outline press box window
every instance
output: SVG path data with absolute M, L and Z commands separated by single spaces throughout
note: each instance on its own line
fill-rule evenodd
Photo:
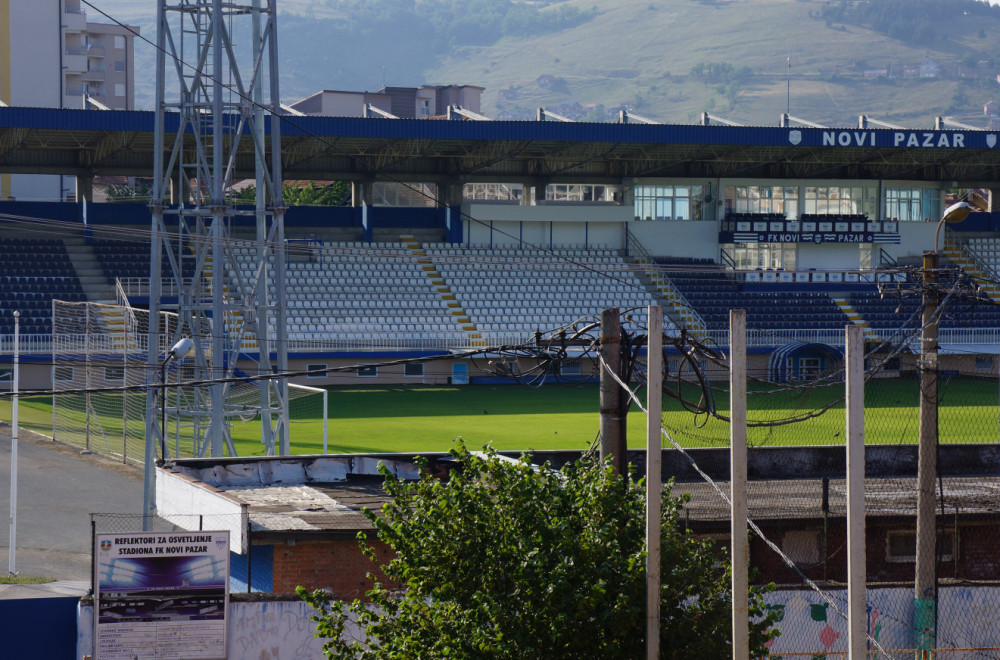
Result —
M 357 377 L 377 377 L 377 366 L 363 366 L 357 368 Z
M 73 367 L 64 367 L 55 367 L 54 374 L 55 381 L 74 381 L 74 371 Z
M 915 562 L 916 556 L 916 537 L 914 531 L 901 531 L 888 531 L 887 544 L 887 561 L 894 562 Z M 938 561 L 952 561 L 954 557 L 954 534 L 949 532 L 938 534 L 937 544 Z
M 325 363 L 321 364 L 317 363 L 318 364 L 307 364 L 306 369 L 308 378 L 322 378 L 326 376 L 325 370 L 327 369 L 327 365 Z
M 559 364 L 559 374 L 566 376 L 578 376 L 582 374 L 582 369 L 579 361 L 565 363 Z
M 404 376 L 413 377 L 420 377 L 424 376 L 424 363 L 408 363 L 404 365 Z
M 125 374 L 124 367 L 112 366 L 108 366 L 104 368 L 104 381 L 123 381 Z

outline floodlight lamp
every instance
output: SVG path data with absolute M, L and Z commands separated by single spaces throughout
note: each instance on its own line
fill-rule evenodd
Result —
M 193 346 L 193 340 L 187 337 L 184 337 L 177 341 L 168 353 L 168 357 L 173 358 L 184 358 L 191 350 Z
M 939 252 L 940 233 L 942 226 L 946 223 L 957 223 L 962 221 L 971 213 L 972 208 L 967 202 L 961 201 L 948 207 L 944 212 L 936 228 L 934 248 L 935 253 Z
M 960 201 L 948 207 L 944 212 L 942 219 L 948 223 L 957 223 L 963 221 L 973 209 L 966 201 Z

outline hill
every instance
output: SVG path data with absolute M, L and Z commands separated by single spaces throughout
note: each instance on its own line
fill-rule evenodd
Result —
M 975 0 L 881 0 L 874 2 L 791 0 L 587 0 L 517 2 L 498 0 L 279 0 L 279 38 L 282 98 L 287 102 L 323 89 L 375 90 L 383 84 L 413 86 L 427 82 L 483 85 L 483 112 L 492 117 L 531 117 L 541 105 L 584 120 L 613 120 L 620 105 L 661 122 L 691 123 L 704 111 L 749 124 L 774 125 L 782 112 L 829 125 L 853 125 L 859 112 L 902 125 L 928 126 L 936 115 L 951 115 L 974 125 L 986 125 L 982 107 L 988 100 L 999 99 L 1000 46 L 987 37 L 1000 29 L 1000 9 Z M 139 11 L 130 0 L 105 0 L 100 6 L 110 14 L 141 26 L 145 36 L 154 36 L 153 7 Z M 137 75 L 137 105 L 151 107 L 153 80 Z M 137 43 L 138 70 L 151 70 L 155 52 L 147 43 Z M 919 77 L 928 73 L 928 63 L 937 65 L 935 77 Z

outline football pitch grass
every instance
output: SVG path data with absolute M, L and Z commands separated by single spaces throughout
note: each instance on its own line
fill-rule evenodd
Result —
M 329 400 L 328 448 L 331 453 L 352 452 L 365 453 L 392 452 L 447 451 L 458 438 L 473 450 L 488 444 L 499 450 L 585 449 L 594 442 L 599 430 L 599 390 L 597 384 L 575 385 L 548 384 L 536 389 L 513 384 L 485 386 L 379 386 L 330 388 Z M 750 423 L 764 424 L 749 428 L 748 439 L 753 446 L 844 444 L 845 413 L 842 401 L 822 413 L 818 412 L 844 395 L 842 383 L 826 387 L 764 393 L 751 390 L 748 401 Z M 995 379 L 941 378 L 940 442 L 998 442 L 998 393 Z M 919 390 L 916 378 L 871 380 L 866 387 L 866 443 L 880 444 L 917 443 Z M 728 447 L 729 423 L 687 411 L 676 400 L 665 396 L 663 423 L 672 437 L 685 447 Z M 293 414 L 291 442 L 294 453 L 321 453 L 322 437 L 318 421 L 296 421 Z M 628 415 L 628 445 L 633 448 L 645 448 L 645 415 L 633 404 Z M 237 425 L 232 430 L 241 450 L 251 454 L 260 447 L 255 425 L 245 429 Z M 717 383 L 713 392 L 718 413 L 728 416 L 729 396 L 726 383 Z M 687 385 L 680 393 L 697 401 L 701 393 Z M 639 397 L 645 406 L 645 391 L 640 389 Z M 786 425 L 780 421 L 807 418 Z
M 595 441 L 599 428 L 599 391 L 597 383 L 578 385 L 549 384 L 532 388 L 511 383 L 507 385 L 433 386 L 378 385 L 329 388 L 328 453 L 440 452 L 449 450 L 459 438 L 472 450 L 488 444 L 499 450 L 528 450 L 585 449 Z M 823 387 L 797 387 L 784 391 L 761 392 L 752 387 L 748 399 L 749 441 L 752 446 L 833 445 L 844 443 L 845 414 L 842 402 L 833 403 L 844 394 L 842 383 Z M 940 382 L 939 436 L 942 443 L 993 443 L 998 441 L 998 392 L 996 378 L 944 377 Z M 917 442 L 919 389 L 916 377 L 872 380 L 866 386 L 866 444 L 911 444 Z M 675 440 L 684 447 L 728 447 L 729 423 L 684 409 L 673 397 L 664 397 L 663 425 Z M 321 414 L 315 403 L 299 408 L 294 400 L 291 405 L 291 449 L 293 454 L 315 454 L 323 451 Z M 51 435 L 51 398 L 22 400 L 19 415 L 20 426 Z M 263 455 L 259 420 L 232 423 L 231 431 L 239 456 Z M 631 448 L 645 448 L 645 415 L 633 404 L 628 415 L 628 443 Z M 729 399 L 726 383 L 715 383 L 711 394 L 718 413 L 728 415 Z M 101 418 L 105 432 L 120 434 L 121 419 Z M 701 391 L 686 384 L 680 394 L 696 402 L 701 398 Z M 0 419 L 10 421 L 9 399 L 0 401 Z M 142 420 L 129 421 L 141 436 Z M 645 391 L 640 389 L 639 397 L 645 404 Z M 666 384 L 676 389 L 676 381 Z

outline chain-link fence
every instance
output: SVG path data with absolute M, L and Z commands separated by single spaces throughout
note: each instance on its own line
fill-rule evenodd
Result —
M 864 412 L 866 453 L 865 510 L 866 617 L 869 657 L 892 658 L 913 657 L 918 647 L 934 658 L 1000 658 L 1000 631 L 995 620 L 1000 607 L 1000 565 L 995 550 L 1000 544 L 1000 465 L 997 363 L 995 355 L 954 352 L 940 355 L 937 397 L 922 404 L 936 410 L 937 443 L 932 454 L 937 463 L 934 503 L 937 540 L 932 582 L 937 587 L 916 595 L 917 464 L 928 459 L 919 454 L 922 362 L 909 345 L 870 341 L 866 347 Z M 769 644 L 770 658 L 846 658 L 848 641 L 847 606 L 846 428 L 844 357 L 840 346 L 777 341 L 777 349 L 748 357 L 748 444 L 750 448 L 748 502 L 751 525 L 750 565 L 754 583 L 777 585 L 767 600 L 780 635 Z M 690 492 L 686 521 L 696 533 L 716 539 L 722 549 L 730 544 L 730 506 L 715 487 L 729 494 L 728 475 L 719 465 L 730 444 L 728 353 L 692 342 L 675 357 L 668 351 L 663 420 L 664 439 L 688 450 L 694 464 L 717 479 L 715 486 L 691 469 L 683 469 L 673 492 Z M 926 600 L 934 606 L 928 620 Z

